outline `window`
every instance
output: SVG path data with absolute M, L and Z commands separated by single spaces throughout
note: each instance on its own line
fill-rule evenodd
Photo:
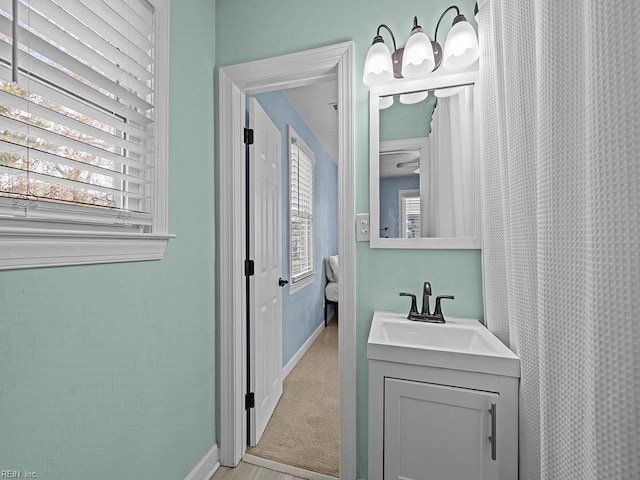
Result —
M 399 226 L 400 238 L 417 238 L 421 237 L 421 209 L 420 190 L 399 190 Z
M 0 269 L 52 265 L 154 259 L 162 258 L 167 241 L 166 201 L 168 50 L 168 0 L 59 0 L 53 1 L 19 0 L 0 2 L 0 250 Z M 18 248 L 6 248 L 16 242 Z
M 315 161 L 313 152 L 291 127 L 289 127 L 289 172 L 290 226 L 290 275 L 293 291 L 296 284 L 299 288 L 310 283 L 315 276 L 314 253 L 314 189 Z

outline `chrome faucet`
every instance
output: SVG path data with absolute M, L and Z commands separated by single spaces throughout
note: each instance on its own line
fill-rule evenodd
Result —
M 437 296 L 434 312 L 430 314 L 429 297 L 432 294 L 430 282 L 424 282 L 423 287 L 423 301 L 421 313 L 418 313 L 416 296 L 410 293 L 402 292 L 398 295 L 403 296 L 408 296 L 412 298 L 411 308 L 407 318 L 411 320 L 434 323 L 446 323 L 441 308 L 441 299 L 449 299 L 453 300 L 455 296 L 449 295 L 445 295 Z

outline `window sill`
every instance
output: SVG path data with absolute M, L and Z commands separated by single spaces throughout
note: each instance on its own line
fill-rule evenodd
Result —
M 76 231 L 45 229 L 1 227 L 0 232 L 0 270 L 6 270 L 45 267 L 157 260 L 163 259 L 168 241 L 176 235 L 164 235 L 114 232 Z
M 301 280 L 294 284 L 292 284 L 289 290 L 289 294 L 292 295 L 298 291 L 314 283 L 315 283 L 316 275 L 314 274 Z

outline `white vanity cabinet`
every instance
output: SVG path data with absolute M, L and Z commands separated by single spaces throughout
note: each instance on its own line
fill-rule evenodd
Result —
M 385 343 L 376 343 L 375 334 L 371 333 L 368 346 L 369 368 L 369 465 L 368 480 L 518 480 L 518 410 L 519 360 L 512 354 L 505 353 L 508 362 L 494 364 L 495 354 L 486 363 L 477 352 L 457 352 L 466 356 L 459 362 L 452 356 L 455 352 L 443 349 L 440 355 L 435 346 L 429 346 L 429 355 L 422 355 L 421 348 L 397 341 L 398 345 L 391 345 L 398 325 L 394 325 L 380 336 Z M 433 339 L 440 332 L 429 326 Z M 420 332 L 412 331 L 412 337 L 418 336 Z M 409 324 L 409 328 L 420 328 Z

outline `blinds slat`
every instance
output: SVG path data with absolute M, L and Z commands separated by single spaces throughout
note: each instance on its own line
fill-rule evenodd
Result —
M 295 279 L 306 276 L 313 273 L 313 266 L 309 264 L 304 264 L 306 265 L 300 265 L 297 270 L 297 274 L 294 274 L 294 279 Z
M 57 0 L 54 2 L 68 12 L 74 12 L 74 16 L 82 19 L 83 23 L 107 40 L 113 45 L 128 53 L 128 55 L 145 68 L 153 63 L 151 56 L 139 46 L 132 43 L 119 31 L 114 28 L 101 18 L 94 13 L 91 6 L 87 7 L 80 0 Z M 130 48 L 124 46 L 129 44 Z
M 297 278 L 305 276 L 309 274 L 313 273 L 313 265 L 309 264 L 299 264 L 297 267 L 296 271 L 294 274 L 294 279 Z
M 313 165 L 310 159 L 305 155 L 300 155 L 299 166 L 301 170 L 302 171 L 310 175 L 311 172 L 313 168 Z
M 4 104 L 6 106 L 17 108 L 55 124 L 61 126 L 77 131 L 98 139 L 104 140 L 109 145 L 133 151 L 142 155 L 150 153 L 143 147 L 127 140 L 100 129 L 79 121 L 71 117 L 34 103 L 12 94 L 6 92 L 0 88 L 0 105 Z
M 118 189 L 92 183 L 83 182 L 33 171 L 20 169 L 4 165 L 0 165 L 0 174 L 9 175 L 16 178 L 27 178 L 36 180 L 53 185 L 64 185 L 83 192 L 90 191 L 95 191 L 125 197 L 137 199 L 148 199 L 150 197 L 133 192 L 126 192 Z
M 310 188 L 313 184 L 313 180 L 311 176 L 312 175 L 307 175 L 303 172 L 300 172 L 297 179 L 296 180 L 298 184 L 302 187 L 305 187 L 306 190 L 310 190 Z
M 312 186 L 303 184 L 299 186 L 299 197 L 298 199 L 301 205 L 310 208 L 312 199 L 312 195 L 307 190 Z
M 154 11 L 154 7 L 146 0 L 140 0 L 128 2 L 127 6 L 137 13 L 137 14 L 146 24 L 150 25 L 154 25 L 153 17 Z M 114 0 L 115 3 L 123 3 L 123 0 Z
M 126 70 L 126 66 L 122 67 L 114 64 L 94 50 L 70 35 L 32 9 L 22 8 L 19 18 L 29 17 L 29 26 L 44 36 L 48 43 L 52 44 L 53 48 L 66 51 L 70 55 L 101 75 L 105 75 L 123 87 L 143 98 L 153 93 L 152 89 L 142 81 L 135 78 Z
M 154 106 L 141 97 L 118 84 L 49 43 L 20 26 L 18 34 L 19 42 L 43 57 L 52 61 L 93 84 L 98 96 L 92 95 L 99 103 L 102 98 L 110 98 L 98 92 L 96 88 L 101 88 L 125 101 L 129 101 L 131 105 L 145 111 L 152 109 Z M 11 30 L 11 22 L 5 16 L 0 16 L 1 31 L 8 35 Z M 42 62 L 44 61 L 35 54 L 29 53 L 30 58 Z M 69 80 L 79 81 L 64 72 Z M 67 85 L 68 81 L 60 85 L 64 89 Z M 51 68 L 55 68 L 47 62 L 46 64 Z
M 145 21 L 145 19 L 141 17 L 138 11 L 132 7 L 135 5 L 141 5 L 139 1 L 130 1 L 128 6 L 123 0 L 109 0 L 106 2 L 113 11 L 127 23 L 134 27 L 138 33 L 148 41 L 148 38 L 153 36 L 153 28 L 152 15 L 150 18 L 150 22 Z M 151 43 L 149 49 L 154 48 Z
M 30 157 L 41 160 L 78 169 L 111 177 L 120 181 L 125 181 L 134 184 L 143 186 L 151 184 L 150 181 L 140 177 L 130 175 L 101 166 L 88 163 L 62 156 L 39 150 L 33 149 L 20 145 L 2 140 L 0 140 L 0 153 L 7 153 L 11 155 L 18 155 L 24 157 Z
M 143 125 L 149 124 L 152 120 L 130 108 L 127 108 L 116 100 L 112 99 L 55 68 L 50 66 L 34 57 L 30 57 L 30 61 L 28 67 L 28 71 L 22 66 L 19 68 L 23 71 L 27 84 L 32 81 L 29 76 L 35 75 L 61 88 L 66 91 L 73 91 L 86 102 L 91 102 L 103 108 L 103 111 L 117 113 L 125 111 L 124 117 L 137 123 Z M 4 41 L 0 41 L 0 58 L 6 58 L 7 52 L 10 56 L 11 46 Z
M 29 88 L 29 92 L 41 96 L 45 99 L 81 114 L 91 118 L 103 124 L 108 125 L 126 134 L 130 137 L 145 140 L 152 138 L 151 134 L 137 128 L 131 123 L 125 123 L 122 116 L 108 114 L 74 98 L 60 92 L 49 86 L 35 81 L 31 81 L 24 73 L 19 73 L 19 84 L 28 84 Z M 0 63 L 0 79 L 11 83 L 11 71 L 9 67 Z M 7 45 L 0 42 L 0 50 Z M 127 107 L 122 107 L 123 111 Z
M 134 27 L 126 18 L 120 15 L 109 5 L 103 1 L 99 0 L 79 0 L 86 8 L 92 12 L 94 16 L 103 20 L 104 25 L 108 26 L 111 30 L 115 30 L 120 36 L 125 32 L 122 28 L 126 28 L 126 42 L 134 45 L 143 52 L 150 52 L 153 48 L 153 44 L 148 38 L 152 33 L 150 29 L 145 32 L 141 32 Z M 110 35 L 103 31 L 106 38 Z
M 122 51 L 99 35 L 96 32 L 50 0 L 30 0 L 30 5 L 41 13 L 51 21 L 66 31 L 71 32 L 80 39 L 87 45 L 98 52 L 112 63 L 119 66 L 144 82 L 151 80 L 153 77 L 152 73 L 133 59 L 128 56 Z M 2 0 L 10 3 L 11 0 Z
M 304 278 L 313 274 L 313 267 L 306 264 L 303 268 L 302 265 L 297 271 L 297 273 L 293 275 L 294 281 L 296 281 L 299 279 Z
M 152 167 L 144 163 L 85 143 L 69 137 L 64 137 L 40 127 L 22 122 L 0 114 L 0 128 L 3 128 L 10 132 L 24 135 L 28 137 L 27 141 L 31 141 L 35 138 L 51 142 L 55 145 L 69 146 L 79 151 L 94 155 L 99 158 L 109 159 L 117 163 L 145 170 Z M 31 148 L 36 148 L 27 144 L 21 143 L 16 139 L 15 143 Z

